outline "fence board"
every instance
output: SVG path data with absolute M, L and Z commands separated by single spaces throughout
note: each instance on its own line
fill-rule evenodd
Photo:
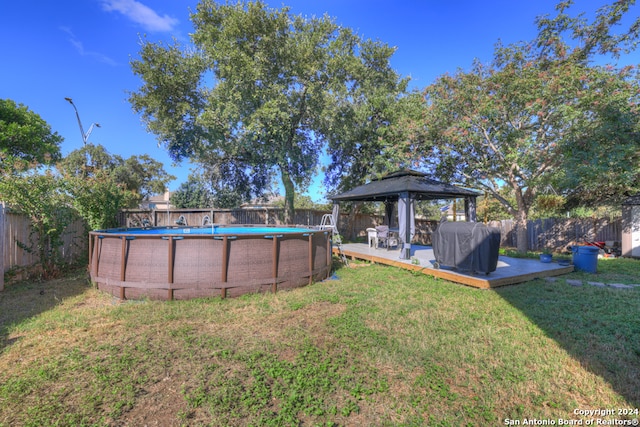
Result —
M 3 220 L 0 226 L 0 245 L 2 249 L 0 251 L 2 272 L 5 272 L 17 267 L 29 267 L 39 263 L 38 253 L 27 251 L 19 246 L 23 244 L 30 246 L 32 241 L 37 242 L 37 236 L 31 233 L 31 228 L 29 218 L 21 214 L 4 210 Z M 66 228 L 63 237 L 63 244 L 60 249 L 62 258 L 65 262 L 72 263 L 86 256 L 88 241 L 87 229 L 83 220 L 76 220 Z
M 152 226 L 175 226 L 178 218 L 183 215 L 190 226 L 200 226 L 205 215 L 212 219 L 213 223 L 222 225 L 239 224 L 262 224 L 279 225 L 283 224 L 282 219 L 284 215 L 281 208 L 267 208 L 231 209 L 187 209 L 159 210 L 143 210 L 135 209 L 123 210 L 118 217 L 119 227 L 141 227 L 143 219 L 147 219 Z M 382 225 L 385 217 L 378 215 L 361 214 L 351 215 L 341 212 L 338 222 L 338 228 L 342 234 L 352 239 L 366 236 L 366 228 Z M 317 226 L 321 224 L 322 216 L 332 212 L 312 209 L 296 209 L 293 220 L 294 225 Z M 416 234 L 413 242 L 420 244 L 430 244 L 431 236 L 437 225 L 438 221 L 416 219 Z
M 602 218 L 597 219 L 591 218 L 548 218 L 528 221 L 528 250 L 537 251 L 547 248 L 560 251 L 569 245 L 591 241 L 620 242 L 622 238 L 622 227 L 621 218 L 610 219 Z M 517 247 L 517 234 L 514 220 L 493 221 L 491 225 L 501 228 L 502 237 L 501 246 Z
M 264 224 L 279 225 L 283 224 L 283 210 L 279 208 L 266 208 L 224 209 L 188 209 L 154 210 L 130 209 L 121 211 L 118 216 L 118 223 L 120 227 L 138 227 L 142 225 L 144 219 L 148 219 L 152 226 L 175 226 L 179 217 L 184 216 L 188 226 L 201 226 L 205 216 L 209 216 L 211 223 L 223 225 L 236 224 Z M 329 212 L 307 209 L 297 209 L 292 222 L 298 225 L 319 225 L 324 214 Z

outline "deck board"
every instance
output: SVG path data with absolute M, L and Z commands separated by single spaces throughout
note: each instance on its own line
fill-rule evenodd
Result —
M 388 265 L 419 272 L 435 277 L 445 279 L 457 283 L 483 289 L 495 288 L 500 286 L 511 285 L 528 281 L 538 278 L 562 275 L 574 271 L 573 265 L 561 266 L 557 262 L 545 263 L 532 259 L 525 259 L 502 256 L 499 257 L 497 269 L 489 274 L 460 271 L 446 266 L 438 269 L 434 268 L 435 257 L 431 246 L 412 245 L 411 257 L 419 263 L 417 265 L 410 260 L 399 259 L 400 251 L 371 248 L 367 244 L 351 243 L 333 247 L 333 252 L 338 255 L 340 251 L 348 258 L 368 261 L 380 264 Z

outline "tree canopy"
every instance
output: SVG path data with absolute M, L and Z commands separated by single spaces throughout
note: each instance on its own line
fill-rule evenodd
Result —
M 406 94 L 407 79 L 399 80 L 395 75 L 389 78 L 386 86 L 380 86 L 374 81 L 366 82 L 358 87 L 358 96 L 354 97 L 354 101 L 342 106 L 336 110 L 336 116 L 330 134 L 328 152 L 332 159 L 326 169 L 325 184 L 338 192 L 345 191 L 362 184 L 367 180 L 387 172 L 412 167 L 411 161 L 407 161 L 407 155 L 411 155 L 411 147 L 405 143 L 411 138 L 416 121 L 422 117 L 422 96 L 416 91 Z
M 394 50 L 381 43 L 361 39 L 350 30 L 339 26 L 327 16 L 308 18 L 290 15 L 288 8 L 269 9 L 261 1 L 220 4 L 210 0 L 202 0 L 192 18 L 195 29 L 192 38 L 193 46 L 165 45 L 146 42 L 143 46 L 138 60 L 132 62 L 133 72 L 143 79 L 143 86 L 129 97 L 133 107 L 175 159 L 189 158 L 208 167 L 214 188 L 231 189 L 248 197 L 258 195 L 267 188 L 274 173 L 278 173 L 284 187 L 288 216 L 292 217 L 295 190 L 306 188 L 317 168 L 321 153 L 329 141 L 342 141 L 355 135 L 338 131 L 346 127 L 340 122 L 342 113 L 369 94 L 363 87 L 392 91 L 400 88 L 399 78 L 391 69 L 388 61 Z
M 86 179 L 94 178 L 101 172 L 100 179 L 105 179 L 108 174 L 119 186 L 132 193 L 128 203 L 133 206 L 124 206 L 132 207 L 138 204 L 143 199 L 155 194 L 160 194 L 164 192 L 168 183 L 176 177 L 164 171 L 163 165 L 146 154 L 132 156 L 126 159 L 118 155 L 112 155 L 101 145 L 94 145 L 90 143 L 83 147 L 73 151 L 55 166 L 62 175 L 69 177 L 78 177 Z
M 36 113 L 21 104 L 17 104 L 11 99 L 0 99 L 0 172 L 5 172 L 14 169 L 23 169 L 40 164 L 52 164 L 60 158 L 60 145 L 63 140 L 61 136 L 51 130 L 50 126 Z
M 170 195 L 170 203 L 177 208 L 203 208 L 212 207 L 211 198 L 211 194 L 207 187 L 204 184 L 202 179 L 197 175 L 191 174 L 188 178 L 187 182 L 183 182 L 177 190 Z

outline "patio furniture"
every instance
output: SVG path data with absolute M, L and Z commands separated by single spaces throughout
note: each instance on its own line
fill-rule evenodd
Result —
M 390 231 L 388 226 L 385 225 L 376 227 L 377 234 L 378 244 L 389 249 L 392 247 L 399 247 L 399 240 L 397 232 L 393 231 Z
M 374 228 L 367 228 L 368 242 L 369 247 L 372 247 L 377 248 L 378 244 L 378 239 L 377 230 Z

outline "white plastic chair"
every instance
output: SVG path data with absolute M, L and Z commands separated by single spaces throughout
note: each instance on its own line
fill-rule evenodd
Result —
M 377 248 L 378 246 L 378 237 L 377 230 L 374 228 L 368 228 L 366 229 L 368 236 L 368 241 L 369 247 L 372 247 Z

